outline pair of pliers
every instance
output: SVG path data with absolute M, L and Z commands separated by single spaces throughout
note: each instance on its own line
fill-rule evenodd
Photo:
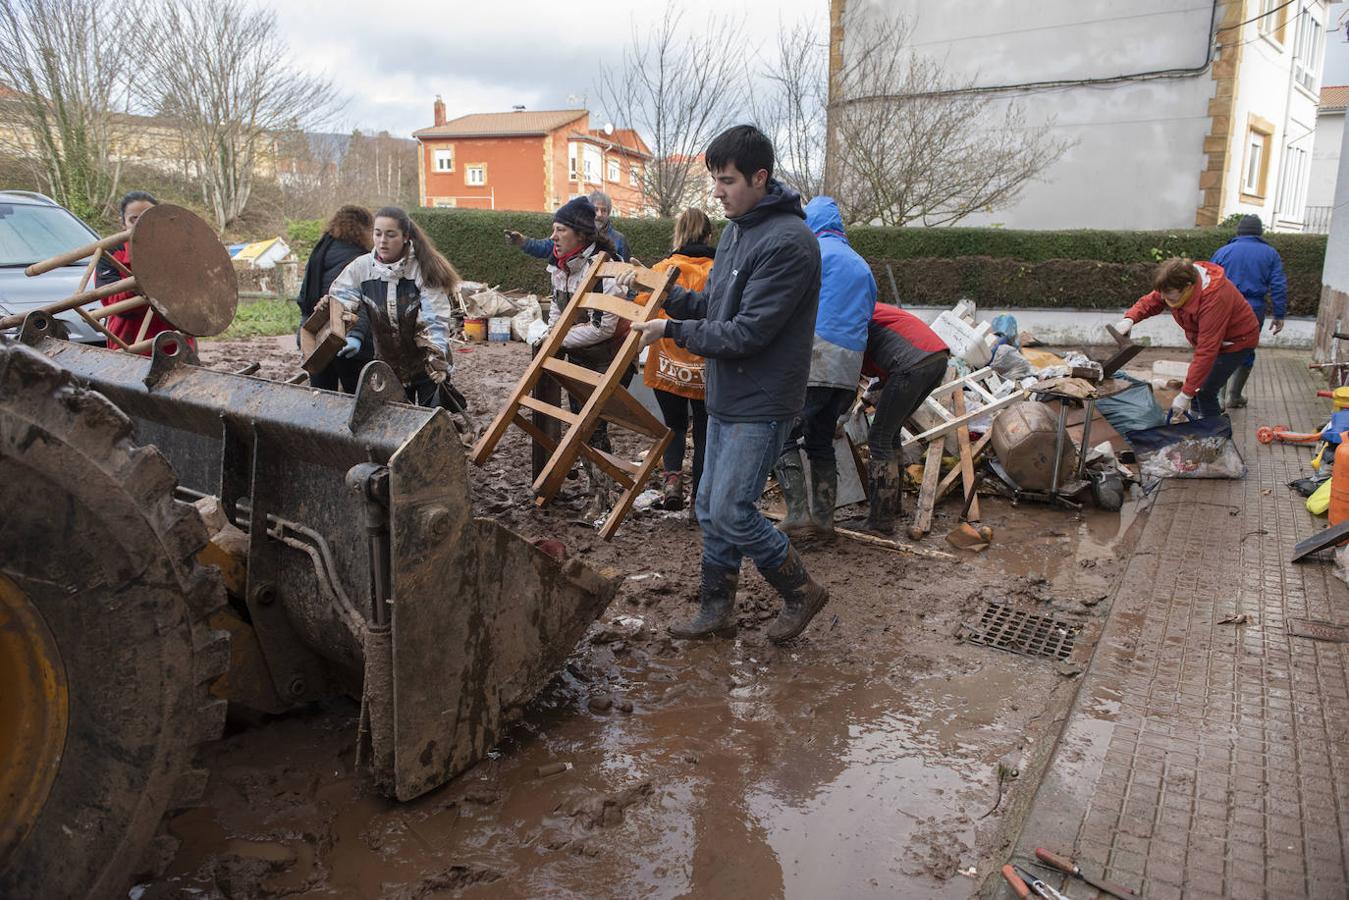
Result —
M 1021 900 L 1029 898 L 1032 892 L 1045 900 L 1071 900 L 1066 895 L 1052 887 L 1031 873 L 1019 866 L 1009 864 L 1002 868 L 1003 876 Z

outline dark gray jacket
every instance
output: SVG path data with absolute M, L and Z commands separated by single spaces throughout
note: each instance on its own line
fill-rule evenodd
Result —
M 707 358 L 705 373 L 707 413 L 729 422 L 785 421 L 796 417 L 804 405 L 821 279 L 821 259 L 818 241 L 805 222 L 799 193 L 770 179 L 768 194 L 749 212 L 737 218 L 723 231 L 705 289 L 695 293 L 673 285 L 664 307 L 672 319 L 665 333 L 679 345 Z

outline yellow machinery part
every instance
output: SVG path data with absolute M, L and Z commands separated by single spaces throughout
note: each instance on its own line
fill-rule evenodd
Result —
M 0 870 L 4 869 L 6 860 L 30 829 L 47 798 L 58 771 L 64 747 L 69 714 L 68 684 L 59 650 L 43 618 L 20 587 L 0 573 L 0 811 Z

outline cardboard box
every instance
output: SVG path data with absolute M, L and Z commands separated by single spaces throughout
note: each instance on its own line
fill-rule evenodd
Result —
M 344 308 L 342 303 L 325 296 L 316 306 L 314 312 L 303 322 L 300 332 L 300 348 L 303 359 L 302 369 L 312 375 L 326 368 L 345 345 L 347 330 L 342 318 Z

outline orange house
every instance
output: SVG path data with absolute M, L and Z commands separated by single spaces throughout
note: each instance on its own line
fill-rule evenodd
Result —
M 636 131 L 609 126 L 592 131 L 587 110 L 516 111 L 471 114 L 447 121 L 444 102 L 437 96 L 434 106 L 435 125 L 413 132 L 419 144 L 420 204 L 424 207 L 453 207 L 551 212 L 572 198 L 601 189 L 612 198 L 615 216 L 638 216 L 648 211 L 642 187 L 645 170 L 653 155 Z

